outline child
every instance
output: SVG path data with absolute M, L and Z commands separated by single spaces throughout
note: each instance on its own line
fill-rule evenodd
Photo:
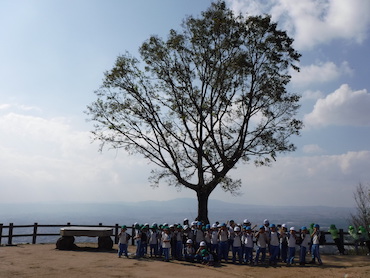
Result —
M 217 224 L 213 224 L 211 230 L 211 252 L 215 252 L 218 256 L 219 255 L 219 251 L 218 236 L 218 231 Z
M 358 250 L 358 246 L 360 242 L 359 236 L 357 230 L 351 225 L 350 224 L 348 232 L 353 239 L 354 240 L 354 244 L 356 255 L 360 254 L 359 253 Z
M 159 235 L 157 230 L 157 226 L 156 225 L 152 225 L 154 226 L 151 226 L 149 238 L 150 254 L 151 257 L 157 257 L 158 255 L 158 241 Z
M 265 262 L 267 245 L 268 245 L 268 238 L 266 233 L 265 232 L 265 226 L 263 225 L 261 225 L 259 230 L 256 235 L 256 240 L 258 247 L 257 252 L 256 250 L 255 265 L 257 265 L 259 261 L 259 255 L 262 254 L 261 257 L 261 262 L 263 263 Z
M 270 236 L 269 240 L 270 244 L 270 255 L 269 264 L 272 265 L 276 265 L 277 263 L 277 259 L 279 252 L 279 234 L 276 230 L 276 225 L 274 224 L 270 224 L 269 229 L 270 227 Z
M 319 265 L 322 265 L 322 261 L 320 255 L 319 248 L 321 232 L 320 231 L 320 227 L 317 223 L 316 225 L 315 223 L 313 233 L 311 234 L 312 240 L 312 252 L 311 250 L 312 258 L 311 263 L 314 264 L 316 263 L 316 258 L 318 261 Z
M 286 224 L 282 224 L 280 232 L 280 248 L 281 260 L 283 263 L 287 263 L 288 246 L 288 242 L 287 240 L 288 238 L 287 233 L 287 229 Z
M 236 261 L 236 254 L 238 255 L 238 259 L 240 264 L 242 264 L 242 235 L 239 226 L 235 226 L 234 229 L 234 238 L 232 246 L 232 260 L 235 265 Z
M 306 263 L 306 254 L 309 247 L 310 241 L 311 243 L 311 238 L 309 234 L 309 232 L 306 226 L 303 226 L 301 229 L 301 234 L 300 236 L 302 240 L 301 242 L 300 249 L 300 265 L 305 265 Z
M 195 255 L 196 260 L 200 263 L 209 265 L 213 265 L 213 260 L 212 255 L 208 252 L 206 243 L 207 242 L 203 241 L 201 243 L 200 241 L 199 247 Z
M 245 249 L 244 259 L 245 263 L 248 263 L 253 264 L 253 252 L 254 242 L 254 238 L 251 227 L 249 226 L 246 227 L 246 232 L 244 235 L 244 251 Z
M 339 235 L 339 231 L 338 230 L 334 224 L 331 224 L 329 230 L 328 230 L 330 233 L 332 238 L 336 245 L 340 255 L 344 255 L 344 250 L 345 252 L 344 246 L 340 239 Z
M 222 258 L 226 261 L 224 262 L 228 262 L 228 258 L 229 248 L 228 246 L 229 232 L 225 223 L 224 223 L 222 224 L 221 225 L 218 233 L 219 241 L 219 251 L 220 261 Z
M 171 241 L 170 230 L 168 226 L 164 227 L 164 231 L 162 234 L 162 248 L 164 256 L 164 261 L 169 262 L 170 252 L 171 245 Z
M 193 262 L 194 261 L 195 251 L 194 246 L 193 248 L 193 243 L 192 239 L 188 239 L 186 242 L 186 246 L 184 250 L 184 254 L 185 260 L 189 262 Z
M 126 232 L 127 230 L 126 224 L 121 227 L 121 232 L 118 234 L 119 240 L 118 246 L 119 245 L 118 257 L 121 258 L 122 254 L 124 253 L 124 254 L 128 259 L 128 254 L 127 250 L 128 246 L 128 242 L 131 236 Z
M 134 226 L 135 230 L 135 234 L 134 238 L 136 245 L 136 258 L 140 258 L 141 256 L 142 251 L 141 240 L 141 235 L 142 233 L 140 225 L 137 223 L 135 223 Z
M 296 232 L 294 227 L 291 227 L 290 230 L 290 232 L 288 236 L 288 246 L 289 254 L 287 262 L 287 266 L 292 266 L 290 265 L 294 264 L 294 260 L 296 248 L 296 243 L 297 239 Z
M 176 230 L 175 237 L 176 235 L 176 259 L 178 260 L 182 260 L 183 254 L 183 227 L 181 225 L 177 225 Z

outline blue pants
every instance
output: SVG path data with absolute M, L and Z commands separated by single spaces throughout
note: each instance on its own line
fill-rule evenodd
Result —
M 183 246 L 182 241 L 177 241 L 176 244 L 176 258 L 178 259 L 182 259 L 183 255 Z
M 124 254 L 127 258 L 128 255 L 127 250 L 128 247 L 127 244 L 120 243 L 119 246 L 119 250 L 118 255 L 121 256 L 124 252 Z
M 286 263 L 287 261 L 287 256 L 288 246 L 285 244 L 281 244 L 281 256 L 282 262 Z
M 219 251 L 220 259 L 224 258 L 223 259 L 227 262 L 228 261 L 228 257 L 229 249 L 228 242 L 226 241 L 221 241 L 219 244 Z
M 158 254 L 158 244 L 150 244 L 150 256 L 154 256 L 152 255 L 157 256 Z
M 189 262 L 193 262 L 194 260 L 194 255 L 190 254 L 185 254 L 185 260 Z
M 275 262 L 277 262 L 277 258 L 279 253 L 279 246 L 276 246 L 270 245 L 270 257 L 269 262 L 277 263 Z
M 312 256 L 312 261 L 316 261 L 314 260 L 317 259 L 319 261 L 317 262 L 321 264 L 322 262 L 320 255 L 319 248 L 319 244 L 313 244 L 312 247 L 312 252 L 311 250 Z
M 164 260 L 169 261 L 170 249 L 171 248 L 163 248 Z
M 143 241 L 141 243 L 140 253 L 140 257 L 145 257 L 143 256 L 147 254 L 147 242 Z
M 262 254 L 261 257 L 261 262 L 265 262 L 266 254 L 266 248 L 258 247 L 257 252 L 256 250 L 256 255 L 255 262 L 258 263 L 259 261 L 259 255 Z
M 211 244 L 211 249 L 210 247 L 211 252 L 216 252 L 217 255 L 219 252 L 219 244 Z
M 299 262 L 302 264 L 305 264 L 306 262 L 306 256 L 307 248 L 303 246 L 301 246 L 300 249 L 300 258 Z
M 141 241 L 142 240 L 136 240 L 136 256 L 137 258 L 141 257 L 142 250 Z
M 295 247 L 289 247 L 289 255 L 287 263 L 289 264 L 293 264 L 294 263 L 295 251 L 296 250 Z
M 241 265 L 243 261 L 242 258 L 242 247 L 234 247 L 233 245 L 232 250 L 232 260 L 234 264 L 236 261 L 236 254 L 238 257 L 239 262 Z
M 247 264 L 249 262 L 252 263 L 253 261 L 253 248 L 251 247 L 244 247 L 244 260 Z

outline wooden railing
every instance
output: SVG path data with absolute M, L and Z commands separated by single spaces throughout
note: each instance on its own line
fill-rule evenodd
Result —
M 32 237 L 32 244 L 37 244 L 37 237 L 44 236 L 59 236 L 61 233 L 38 233 L 39 228 L 60 228 L 69 226 L 86 227 L 108 227 L 114 229 L 114 235 L 115 240 L 114 241 L 116 245 L 118 242 L 118 235 L 120 231 L 120 224 L 110 225 L 103 225 L 101 222 L 97 225 L 77 225 L 69 223 L 61 225 L 42 225 L 35 223 L 32 225 L 14 225 L 12 222 L 8 225 L 4 225 L 0 222 L 0 245 L 3 238 L 7 238 L 7 245 L 13 245 L 13 239 L 17 237 Z M 349 234 L 348 232 L 344 232 L 343 229 L 339 229 L 339 234 L 341 242 L 345 245 L 354 245 L 354 242 L 349 242 L 344 240 L 345 235 Z M 32 228 L 33 232 L 32 233 L 22 234 L 15 233 L 15 230 L 19 228 Z M 133 225 L 132 227 L 128 226 L 127 229 L 131 229 L 131 244 L 134 245 L 134 233 L 135 231 Z M 324 245 L 335 245 L 335 243 L 331 241 L 327 241 Z M 8 234 L 6 235 L 3 234 L 5 228 L 8 230 Z M 327 235 L 331 234 L 328 232 L 323 232 Z
M 60 236 L 60 233 L 38 233 L 39 228 L 60 228 L 69 226 L 86 227 L 108 227 L 114 229 L 114 233 L 115 243 L 118 244 L 118 235 L 120 231 L 120 227 L 119 224 L 112 225 L 103 225 L 101 222 L 97 225 L 77 225 L 69 223 L 61 225 L 42 225 L 35 223 L 32 225 L 14 225 L 12 222 L 8 225 L 4 225 L 0 222 L 0 245 L 3 238 L 7 238 L 7 245 L 13 245 L 13 239 L 17 237 L 32 237 L 32 244 L 37 244 L 37 237 L 44 236 Z M 15 230 L 20 228 L 32 228 L 33 232 L 24 234 L 15 233 Z M 126 228 L 131 229 L 132 239 L 132 244 L 134 244 L 133 237 L 134 239 L 134 230 L 131 226 Z M 6 228 L 8 232 L 6 236 L 3 233 Z

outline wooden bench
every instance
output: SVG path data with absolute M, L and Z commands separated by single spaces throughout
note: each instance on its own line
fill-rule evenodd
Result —
M 77 236 L 98 237 L 98 248 L 100 249 L 111 250 L 113 246 L 113 242 L 111 238 L 113 235 L 113 228 L 103 227 L 86 227 L 71 226 L 67 227 L 60 228 L 60 233 L 61 237 L 58 240 L 56 244 L 56 248 L 62 250 L 71 250 L 77 247 L 74 243 L 75 239 L 74 237 Z

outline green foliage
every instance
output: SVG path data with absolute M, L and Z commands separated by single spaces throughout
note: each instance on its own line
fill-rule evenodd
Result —
M 139 49 L 143 65 L 128 53 L 118 57 L 115 65 L 112 70 L 106 72 L 103 85 L 96 93 L 98 99 L 88 107 L 87 113 L 96 124 L 94 132 L 95 139 L 116 148 L 124 148 L 128 151 L 140 153 L 159 167 L 152 173 L 151 182 L 155 187 L 163 179 L 172 185 L 183 186 L 208 195 L 219 185 L 226 191 L 236 194 L 241 184 L 240 180 L 233 180 L 228 174 L 240 160 L 247 161 L 254 160 L 256 165 L 269 165 L 279 153 L 294 151 L 296 147 L 287 140 L 292 135 L 298 135 L 303 123 L 294 118 L 299 107 L 299 96 L 287 92 L 285 88 L 291 78 L 288 72 L 290 68 L 297 70 L 300 56 L 292 47 L 293 40 L 287 36 L 286 32 L 279 30 L 268 15 L 245 17 L 241 15 L 235 16 L 222 0 L 214 4 L 198 18 L 190 17 L 184 20 L 181 31 L 170 30 L 167 40 L 154 36 L 150 37 Z

